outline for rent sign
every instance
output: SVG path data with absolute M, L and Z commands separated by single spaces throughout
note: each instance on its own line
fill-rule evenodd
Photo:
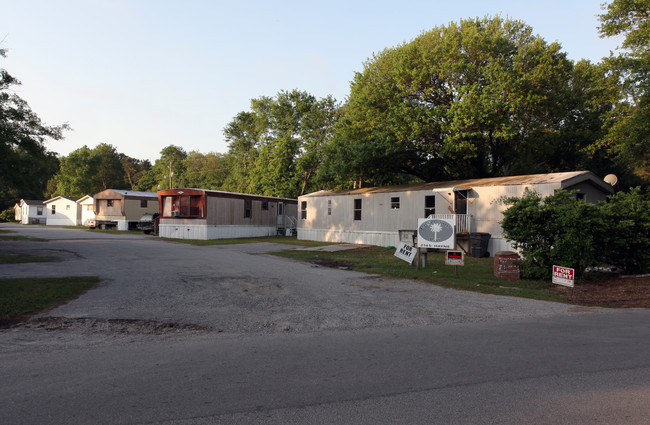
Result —
M 574 269 L 558 266 L 553 265 L 552 283 L 569 287 L 574 287 Z
M 399 258 L 409 263 L 412 263 L 416 255 L 417 249 L 410 245 L 403 242 L 400 242 L 394 255 Z

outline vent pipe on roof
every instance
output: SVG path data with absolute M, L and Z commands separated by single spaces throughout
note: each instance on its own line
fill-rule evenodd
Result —
M 618 180 L 617 176 L 613 174 L 609 174 L 605 176 L 603 180 L 612 186 L 616 185 L 616 184 Z

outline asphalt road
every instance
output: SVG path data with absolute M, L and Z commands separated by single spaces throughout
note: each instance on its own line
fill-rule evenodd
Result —
M 103 283 L 80 298 L 43 315 L 42 321 L 0 331 L 0 424 L 184 424 L 416 424 L 646 424 L 650 422 L 650 312 L 646 310 L 613 310 L 588 308 L 455 291 L 411 281 L 398 281 L 290 261 L 264 254 L 287 246 L 267 244 L 197 247 L 137 235 L 111 235 L 56 228 L 0 225 L 24 235 L 46 237 L 50 242 L 0 242 L 0 251 L 25 250 L 59 257 L 60 262 L 0 266 L 0 277 L 28 276 L 100 275 Z

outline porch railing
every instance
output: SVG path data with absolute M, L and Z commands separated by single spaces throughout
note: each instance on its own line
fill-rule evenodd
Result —
M 455 224 L 456 234 L 468 234 L 473 231 L 472 226 L 472 215 L 468 214 L 433 214 L 426 218 L 439 219 L 444 219 L 448 220 L 453 219 Z

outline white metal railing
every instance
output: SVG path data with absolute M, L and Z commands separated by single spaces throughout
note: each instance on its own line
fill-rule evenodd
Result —
M 442 219 L 449 220 L 453 219 L 455 224 L 456 233 L 472 233 L 472 215 L 468 214 L 432 214 L 427 218 L 438 219 Z

